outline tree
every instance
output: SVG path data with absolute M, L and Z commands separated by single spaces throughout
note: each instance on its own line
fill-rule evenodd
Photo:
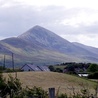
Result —
M 88 68 L 88 72 L 94 72 L 98 71 L 98 65 L 96 64 L 91 64 Z
M 88 77 L 90 79 L 98 79 L 98 72 L 94 72 L 96 73 L 89 74 Z
M 55 71 L 58 72 L 62 72 L 64 71 L 60 68 L 56 68 Z
M 51 64 L 49 67 L 50 71 L 55 71 L 55 69 Z

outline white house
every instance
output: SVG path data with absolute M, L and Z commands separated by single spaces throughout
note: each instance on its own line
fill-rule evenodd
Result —
M 86 73 L 79 73 L 77 74 L 81 77 L 86 77 L 90 74 Z

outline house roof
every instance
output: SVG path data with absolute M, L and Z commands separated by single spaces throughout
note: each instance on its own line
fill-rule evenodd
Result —
M 26 66 L 27 66 L 33 70 L 34 71 L 50 71 L 48 67 L 46 66 L 44 66 L 40 65 L 42 66 L 37 66 L 33 64 L 26 64 L 20 68 L 22 69 Z
M 42 71 L 50 71 L 48 67 L 46 66 L 36 66 Z
M 26 64 L 20 69 L 23 69 L 23 67 L 27 66 L 33 70 L 34 71 L 41 71 L 36 65 L 32 64 Z

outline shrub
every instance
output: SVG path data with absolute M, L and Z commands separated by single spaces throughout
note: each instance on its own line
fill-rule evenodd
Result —
M 38 87 L 34 86 L 33 88 L 29 88 L 27 87 L 20 92 L 19 92 L 14 95 L 14 98 L 48 98 L 48 94 L 47 91 L 44 90 L 40 87 Z
M 5 97 L 9 95 L 11 98 L 12 94 L 12 93 L 16 92 L 22 89 L 21 84 L 19 80 L 20 79 L 14 78 L 13 77 L 9 75 L 9 76 L 8 80 L 5 79 L 1 73 L 0 75 L 0 97 L 7 98 Z
M 98 72 L 96 72 L 91 74 L 87 77 L 90 79 L 98 79 Z
M 98 65 L 96 64 L 92 64 L 88 67 L 88 71 L 91 72 L 97 72 L 98 70 Z
M 63 94 L 63 93 L 57 96 L 59 97 L 56 98 L 68 98 L 67 94 Z

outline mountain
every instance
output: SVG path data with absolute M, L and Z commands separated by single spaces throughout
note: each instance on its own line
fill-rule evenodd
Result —
M 79 54 L 77 53 L 87 55 L 92 54 L 92 53 L 82 48 L 77 46 L 70 42 L 64 39 L 52 32 L 44 28 L 39 26 L 36 26 L 26 32 L 19 36 L 17 37 L 19 38 L 33 44 L 33 43 L 37 43 L 36 44 L 43 47 L 44 48 L 45 48 L 58 51 L 64 53 L 73 55 L 71 54 L 74 54 L 76 55 L 76 53 Z
M 97 48 L 90 46 L 85 45 L 77 42 L 72 42 L 73 44 L 86 50 L 93 53 L 98 55 L 98 48 Z
M 10 62 L 9 63 L 10 65 L 11 61 L 11 53 L 14 53 L 15 60 L 16 66 L 21 65 L 25 63 L 45 64 L 50 64 L 66 62 L 98 62 L 98 52 L 97 54 L 98 49 L 96 48 L 96 52 L 91 51 L 94 49 L 95 51 L 95 48 L 92 47 L 92 50 L 90 47 L 81 45 L 81 46 L 75 43 L 72 43 L 57 35 L 49 30 L 46 29 L 37 25 L 38 26 L 35 26 L 21 35 L 20 35 L 17 37 L 8 38 L 0 41 L 0 57 L 2 62 L 3 60 L 3 56 L 5 53 L 6 57 L 6 63 Z M 87 47 L 89 48 L 84 48 Z

